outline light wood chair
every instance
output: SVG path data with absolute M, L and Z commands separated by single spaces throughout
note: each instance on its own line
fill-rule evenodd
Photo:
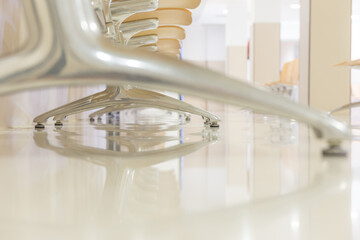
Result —
M 124 22 L 134 21 L 139 20 L 146 19 L 155 18 L 159 19 L 159 26 L 170 25 L 181 25 L 186 26 L 191 24 L 192 22 L 192 14 L 189 10 L 185 9 L 179 9 L 181 8 L 177 9 L 158 9 L 154 11 L 148 12 L 138 13 L 131 16 L 125 19 Z
M 295 85 L 297 85 L 299 80 L 299 59 L 295 59 L 295 60 L 285 63 L 283 68 L 281 72 L 280 78 L 280 82 L 283 83 Z
M 352 68 L 360 68 L 360 59 L 356 59 L 356 60 L 349 61 L 345 61 L 340 63 L 334 66 L 348 66 Z
M 194 9 L 198 7 L 200 5 L 201 1 L 202 0 L 159 0 L 159 8 L 179 8 Z M 121 2 L 125 0 L 113 0 L 112 3 L 112 4 L 116 4 L 117 2 Z
M 274 82 L 267 84 L 266 85 L 275 93 L 288 98 L 295 100 L 297 99 L 295 94 L 296 92 L 296 86 L 298 85 L 299 77 L 299 59 L 295 59 L 295 60 L 285 63 L 281 72 L 280 77 L 280 81 Z
M 202 0 L 160 0 L 159 3 L 159 8 L 182 8 L 193 9 L 197 8 L 200 5 L 201 1 Z
M 152 46 L 156 46 L 159 52 L 163 52 L 170 51 L 176 49 L 180 49 L 181 47 L 180 41 L 176 39 L 159 39 L 157 43 L 155 44 L 151 44 Z M 144 47 L 148 46 L 150 45 L 146 45 Z
M 337 112 L 358 107 L 360 106 L 360 101 L 355 101 L 337 108 L 334 109 L 329 112 L 330 115 Z M 343 62 L 336 65 L 334 66 L 344 66 L 349 67 L 352 69 L 360 69 L 360 59 L 355 59 L 357 60 L 347 61 Z M 352 93 L 356 92 L 356 87 L 355 89 L 352 85 L 351 89 Z
M 280 74 L 280 81 L 272 82 L 265 85 L 269 86 L 276 85 L 276 84 L 280 84 L 297 85 L 299 80 L 300 75 L 299 74 L 299 59 L 295 59 L 295 60 L 285 63 Z
M 184 29 L 178 26 L 160 26 L 156 29 L 139 32 L 133 36 L 136 37 L 147 35 L 157 35 L 159 39 L 173 39 L 184 40 L 186 36 L 185 31 Z

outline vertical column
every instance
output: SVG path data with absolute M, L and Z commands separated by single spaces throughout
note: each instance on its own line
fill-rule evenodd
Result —
M 248 50 L 249 28 L 249 8 L 246 0 L 234 0 L 228 3 L 228 10 L 226 22 L 226 36 L 227 58 L 227 73 L 231 76 L 236 78 L 240 80 L 248 80 L 248 62 L 247 64 L 248 56 Z
M 250 75 L 251 79 L 254 83 L 262 85 L 280 80 L 280 28 L 281 0 L 252 0 L 252 7 L 251 11 L 252 15 L 250 54 Z M 269 125 L 265 124 L 254 124 L 254 136 L 266 136 L 268 137 L 254 139 L 253 155 L 254 157 L 251 163 L 250 179 L 251 183 L 251 187 L 250 191 L 252 199 L 256 199 L 278 195 L 281 189 L 280 155 L 280 151 L 271 146 L 269 133 Z M 261 119 L 263 116 L 254 115 L 254 119 Z M 263 186 L 266 182 L 266 187 Z
M 252 11 L 252 17 L 253 23 L 251 29 L 251 48 L 250 52 L 251 68 L 251 80 L 256 83 L 264 84 L 280 80 L 280 30 L 281 0 L 275 0 L 271 1 L 265 0 L 253 0 Z
M 249 172 L 248 164 L 251 160 L 252 144 L 247 142 L 252 140 L 252 113 L 245 113 L 235 118 L 225 115 L 223 119 L 225 131 L 228 138 L 233 141 L 226 142 L 227 164 L 227 203 L 229 204 L 241 202 L 249 198 L 249 192 L 245 190 L 249 188 Z M 249 81 L 248 72 L 248 52 L 249 26 L 249 20 L 250 14 L 247 0 L 231 0 L 227 2 L 226 29 L 226 48 L 227 52 L 226 63 L 226 74 L 241 81 Z M 237 111 L 238 107 L 226 106 L 226 111 L 230 113 Z M 239 139 L 239 132 L 246 139 L 240 144 L 231 144 L 239 141 L 234 139 Z
M 327 111 L 350 102 L 350 72 L 349 68 L 343 67 L 336 67 L 335 65 L 344 61 L 350 60 L 351 56 L 351 0 L 335 0 L 331 1 L 323 0 L 310 0 L 310 31 L 309 42 L 310 48 L 309 61 L 309 102 L 311 107 Z
M 300 0 L 301 7 L 300 12 L 300 33 L 299 56 L 299 70 L 300 74 L 299 79 L 299 102 L 306 105 L 309 105 L 309 77 L 310 55 L 310 0 Z

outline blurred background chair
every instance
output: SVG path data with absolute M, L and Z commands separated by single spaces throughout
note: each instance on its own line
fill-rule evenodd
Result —
M 267 87 L 271 89 L 273 92 L 282 96 L 290 99 L 294 101 L 298 101 L 298 89 L 299 75 L 300 77 L 299 70 L 299 59 L 295 59 L 295 60 L 288 62 L 285 63 L 282 69 L 280 76 L 280 81 L 267 84 Z

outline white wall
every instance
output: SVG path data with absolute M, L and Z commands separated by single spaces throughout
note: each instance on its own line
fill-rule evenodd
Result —
M 186 60 L 203 62 L 206 61 L 225 61 L 226 57 L 225 25 L 211 25 L 193 24 L 192 26 L 186 29 L 186 38 L 183 42 L 183 59 Z

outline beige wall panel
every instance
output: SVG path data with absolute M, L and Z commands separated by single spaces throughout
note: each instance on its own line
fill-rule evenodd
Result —
M 310 23 L 311 23 L 310 32 L 310 106 L 319 109 L 327 111 L 350 102 L 350 70 L 345 67 L 336 67 L 335 65 L 344 61 L 350 60 L 351 56 L 351 0 L 334 0 L 330 1 L 324 0 L 311 0 Z
M 207 64 L 207 68 L 210 70 L 219 72 L 223 74 L 225 74 L 226 70 L 226 62 L 224 61 L 209 61 Z M 207 110 L 213 113 L 223 113 L 225 109 L 223 104 L 211 101 L 209 102 L 208 103 Z
M 211 102 L 208 101 L 203 99 L 190 96 L 186 95 L 184 98 L 185 102 L 186 102 L 195 106 L 209 111 L 216 114 L 218 112 L 223 112 L 224 110 L 224 105 L 219 103 Z M 201 66 L 210 70 L 215 71 L 222 73 L 225 73 L 225 68 L 226 70 L 225 64 L 226 66 L 225 61 L 186 61 L 188 62 L 196 65 Z
M 263 85 L 272 82 L 280 80 L 280 23 L 254 23 L 252 30 L 251 58 L 251 79 L 256 83 Z
M 306 105 L 309 105 L 309 70 L 310 48 L 310 0 L 301 0 L 300 21 L 300 32 L 299 55 L 299 68 L 300 72 L 299 85 L 299 102 Z
M 247 46 L 228 46 L 227 49 L 227 74 L 230 76 L 240 80 L 247 80 L 247 55 L 248 49 L 247 51 Z

